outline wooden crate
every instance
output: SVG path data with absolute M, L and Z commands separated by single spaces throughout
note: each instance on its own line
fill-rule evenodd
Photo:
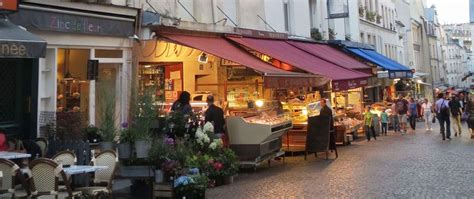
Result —
M 173 198 L 173 188 L 171 184 L 169 183 L 153 183 L 153 198 Z

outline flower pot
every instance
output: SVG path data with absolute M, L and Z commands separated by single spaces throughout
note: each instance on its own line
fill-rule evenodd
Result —
M 115 147 L 113 142 L 109 141 L 107 142 L 102 142 L 99 144 L 101 151 L 110 150 L 115 150 Z
M 226 185 L 233 184 L 234 180 L 234 176 L 225 176 L 224 179 L 224 185 Z
M 155 183 L 163 183 L 165 180 L 165 176 L 163 171 L 159 169 L 156 169 L 155 172 Z
M 136 142 L 135 140 L 135 144 L 136 156 L 138 158 L 148 158 L 149 156 L 149 152 L 151 148 L 151 142 L 146 140 L 137 140 Z
M 131 158 L 131 153 L 132 155 L 131 148 L 131 144 L 127 142 L 125 143 L 121 143 L 117 145 L 118 155 L 119 158 L 122 159 L 127 159 Z
M 194 190 L 189 190 L 186 192 L 177 192 L 175 195 L 177 199 L 205 199 L 205 195 L 206 189 L 192 189 Z
M 218 176 L 215 180 L 214 178 L 215 182 L 215 185 L 214 183 L 215 187 L 216 187 L 224 185 L 224 177 L 219 176 L 219 178 Z

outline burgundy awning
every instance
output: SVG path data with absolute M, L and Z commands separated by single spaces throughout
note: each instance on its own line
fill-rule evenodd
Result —
M 292 45 L 317 57 L 327 61 L 349 69 L 355 70 L 369 74 L 372 74 L 372 67 L 369 66 L 338 50 L 328 45 L 322 44 L 314 43 L 299 41 L 287 41 Z
M 328 82 L 327 78 L 317 76 L 310 74 L 299 73 L 287 71 L 277 68 L 260 60 L 254 56 L 234 45 L 222 37 L 216 36 L 212 37 L 208 36 L 178 35 L 179 34 L 161 34 L 161 36 L 175 43 L 176 43 L 193 48 L 198 49 L 221 58 L 229 60 L 247 67 L 253 69 L 264 76 L 264 82 L 268 80 L 270 83 L 264 83 L 265 87 L 270 88 L 308 87 L 313 87 L 320 86 Z M 290 79 L 283 81 L 275 81 L 271 79 L 284 79 L 289 77 Z M 303 80 L 291 81 L 299 78 Z
M 340 85 L 341 88 L 355 88 L 367 85 L 367 79 L 370 75 L 357 71 L 345 68 L 319 58 L 297 48 L 283 40 L 258 39 L 232 36 L 228 36 L 227 38 L 239 44 L 269 56 L 313 74 L 322 75 L 331 79 L 333 85 Z M 346 85 L 348 86 L 341 86 Z

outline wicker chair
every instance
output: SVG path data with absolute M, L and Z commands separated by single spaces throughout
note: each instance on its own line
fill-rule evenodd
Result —
M 29 196 L 31 192 L 26 188 L 26 181 L 22 174 L 20 169 L 18 165 L 11 161 L 6 159 L 0 159 L 0 171 L 2 171 L 3 175 L 1 179 L 2 180 L 0 188 L 0 198 L 8 198 L 23 197 L 27 197 Z M 20 189 L 16 188 L 16 180 L 19 179 L 24 189 Z
M 71 151 L 66 150 L 58 153 L 51 158 L 53 160 L 60 164 L 65 165 L 76 165 L 77 159 L 75 154 Z
M 81 194 L 81 192 L 73 192 L 70 185 L 70 182 L 67 178 L 66 174 L 63 169 L 61 165 L 54 161 L 49 159 L 43 158 L 39 158 L 32 161 L 30 167 L 32 178 L 32 187 L 31 191 L 32 198 L 56 198 L 54 199 L 63 198 L 72 198 L 77 195 Z M 65 183 L 67 191 L 60 192 L 58 186 L 59 182 L 59 178 L 63 179 Z
M 41 156 L 41 157 L 45 157 L 47 153 L 48 143 L 47 139 L 45 138 L 38 138 L 37 137 L 36 142 L 40 148 L 42 153 Z
M 97 166 L 107 166 L 107 169 L 102 169 L 95 172 L 94 180 L 93 182 L 94 186 L 88 187 L 79 188 L 76 190 L 79 190 L 86 194 L 96 197 L 101 193 L 107 194 L 112 199 L 112 185 L 113 179 L 117 164 L 117 156 L 115 152 L 111 150 L 107 150 L 100 153 L 100 154 L 90 163 Z

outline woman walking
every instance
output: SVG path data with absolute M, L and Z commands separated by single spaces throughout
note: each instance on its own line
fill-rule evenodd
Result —
M 432 122 L 432 118 L 431 114 L 433 111 L 432 107 L 433 107 L 432 103 L 427 100 L 429 99 L 425 98 L 423 103 L 422 106 L 422 111 L 423 117 L 425 121 L 425 123 L 426 131 L 430 131 L 432 130 L 431 126 Z
M 409 111 L 408 109 L 409 120 L 410 126 L 413 131 L 413 133 L 415 132 L 416 128 L 417 109 L 417 104 L 412 97 L 411 99 L 410 97 L 409 104 Z

